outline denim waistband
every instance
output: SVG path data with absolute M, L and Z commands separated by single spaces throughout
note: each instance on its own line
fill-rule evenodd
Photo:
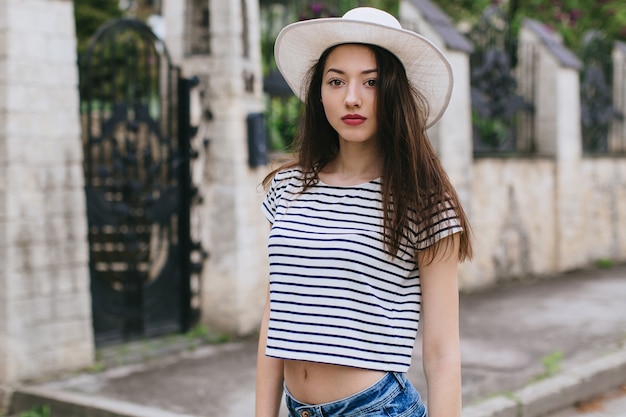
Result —
M 342 399 L 327 403 L 313 405 L 300 402 L 293 397 L 285 386 L 285 395 L 288 408 L 295 410 L 298 416 L 311 417 L 341 416 L 346 417 L 363 413 L 370 409 L 375 409 L 383 406 L 394 398 L 396 394 L 403 390 L 409 382 L 404 373 L 393 372 L 389 372 L 377 382 L 371 386 L 359 392 Z

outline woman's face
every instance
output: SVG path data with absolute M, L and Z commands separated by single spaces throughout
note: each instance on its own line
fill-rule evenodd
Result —
M 332 127 L 336 130 L 341 141 L 356 143 L 375 142 L 377 129 L 376 107 L 377 97 L 377 80 L 378 74 L 375 56 L 371 49 L 362 45 L 346 44 L 337 47 L 331 51 L 326 60 L 322 76 L 321 98 L 326 117 Z

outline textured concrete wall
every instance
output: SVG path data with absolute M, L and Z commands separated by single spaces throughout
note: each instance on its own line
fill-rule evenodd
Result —
M 578 197 L 581 202 L 581 211 L 580 216 L 583 220 L 583 237 L 585 250 L 582 261 L 587 265 L 601 259 L 609 259 L 626 261 L 626 162 L 623 158 L 601 157 L 583 158 L 579 176 Z
M 559 166 L 553 158 L 509 159 L 485 158 L 476 160 L 473 167 L 472 198 L 470 219 L 474 229 L 475 259 L 460 266 L 461 286 L 465 289 L 487 286 L 499 281 L 561 272 L 594 264 L 598 260 L 626 261 L 626 159 L 611 157 L 592 157 L 580 159 L 576 176 L 570 176 L 572 190 L 566 199 L 559 191 Z M 569 217 L 569 223 L 559 220 Z
M 556 166 L 552 159 L 533 159 L 485 158 L 475 160 L 473 170 L 472 193 L 472 203 L 469 210 L 474 236 L 475 260 L 462 264 L 460 272 L 462 287 L 466 289 L 489 285 L 499 280 L 557 271 L 556 240 L 555 176 Z
M 0 4 L 0 385 L 59 371 L 87 366 L 92 363 L 94 350 L 92 332 L 88 266 L 88 253 L 78 103 L 75 28 L 72 1 L 36 0 L 3 0 Z

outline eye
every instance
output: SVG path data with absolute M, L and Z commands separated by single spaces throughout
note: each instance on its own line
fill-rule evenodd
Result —
M 372 87 L 376 86 L 377 82 L 377 79 L 369 79 L 371 80 L 367 80 L 365 84 L 370 87 Z
M 328 84 L 335 87 L 341 86 L 343 83 L 343 81 L 339 79 L 335 78 L 334 78 L 330 80 L 329 80 Z

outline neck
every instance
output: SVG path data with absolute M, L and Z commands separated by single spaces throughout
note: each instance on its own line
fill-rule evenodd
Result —
M 360 144 L 346 144 L 346 146 L 341 146 L 338 155 L 324 167 L 321 173 L 325 182 L 332 182 L 346 184 L 355 184 L 370 181 L 380 177 L 382 173 L 382 161 L 381 152 L 378 147 L 368 146 L 363 146 Z

